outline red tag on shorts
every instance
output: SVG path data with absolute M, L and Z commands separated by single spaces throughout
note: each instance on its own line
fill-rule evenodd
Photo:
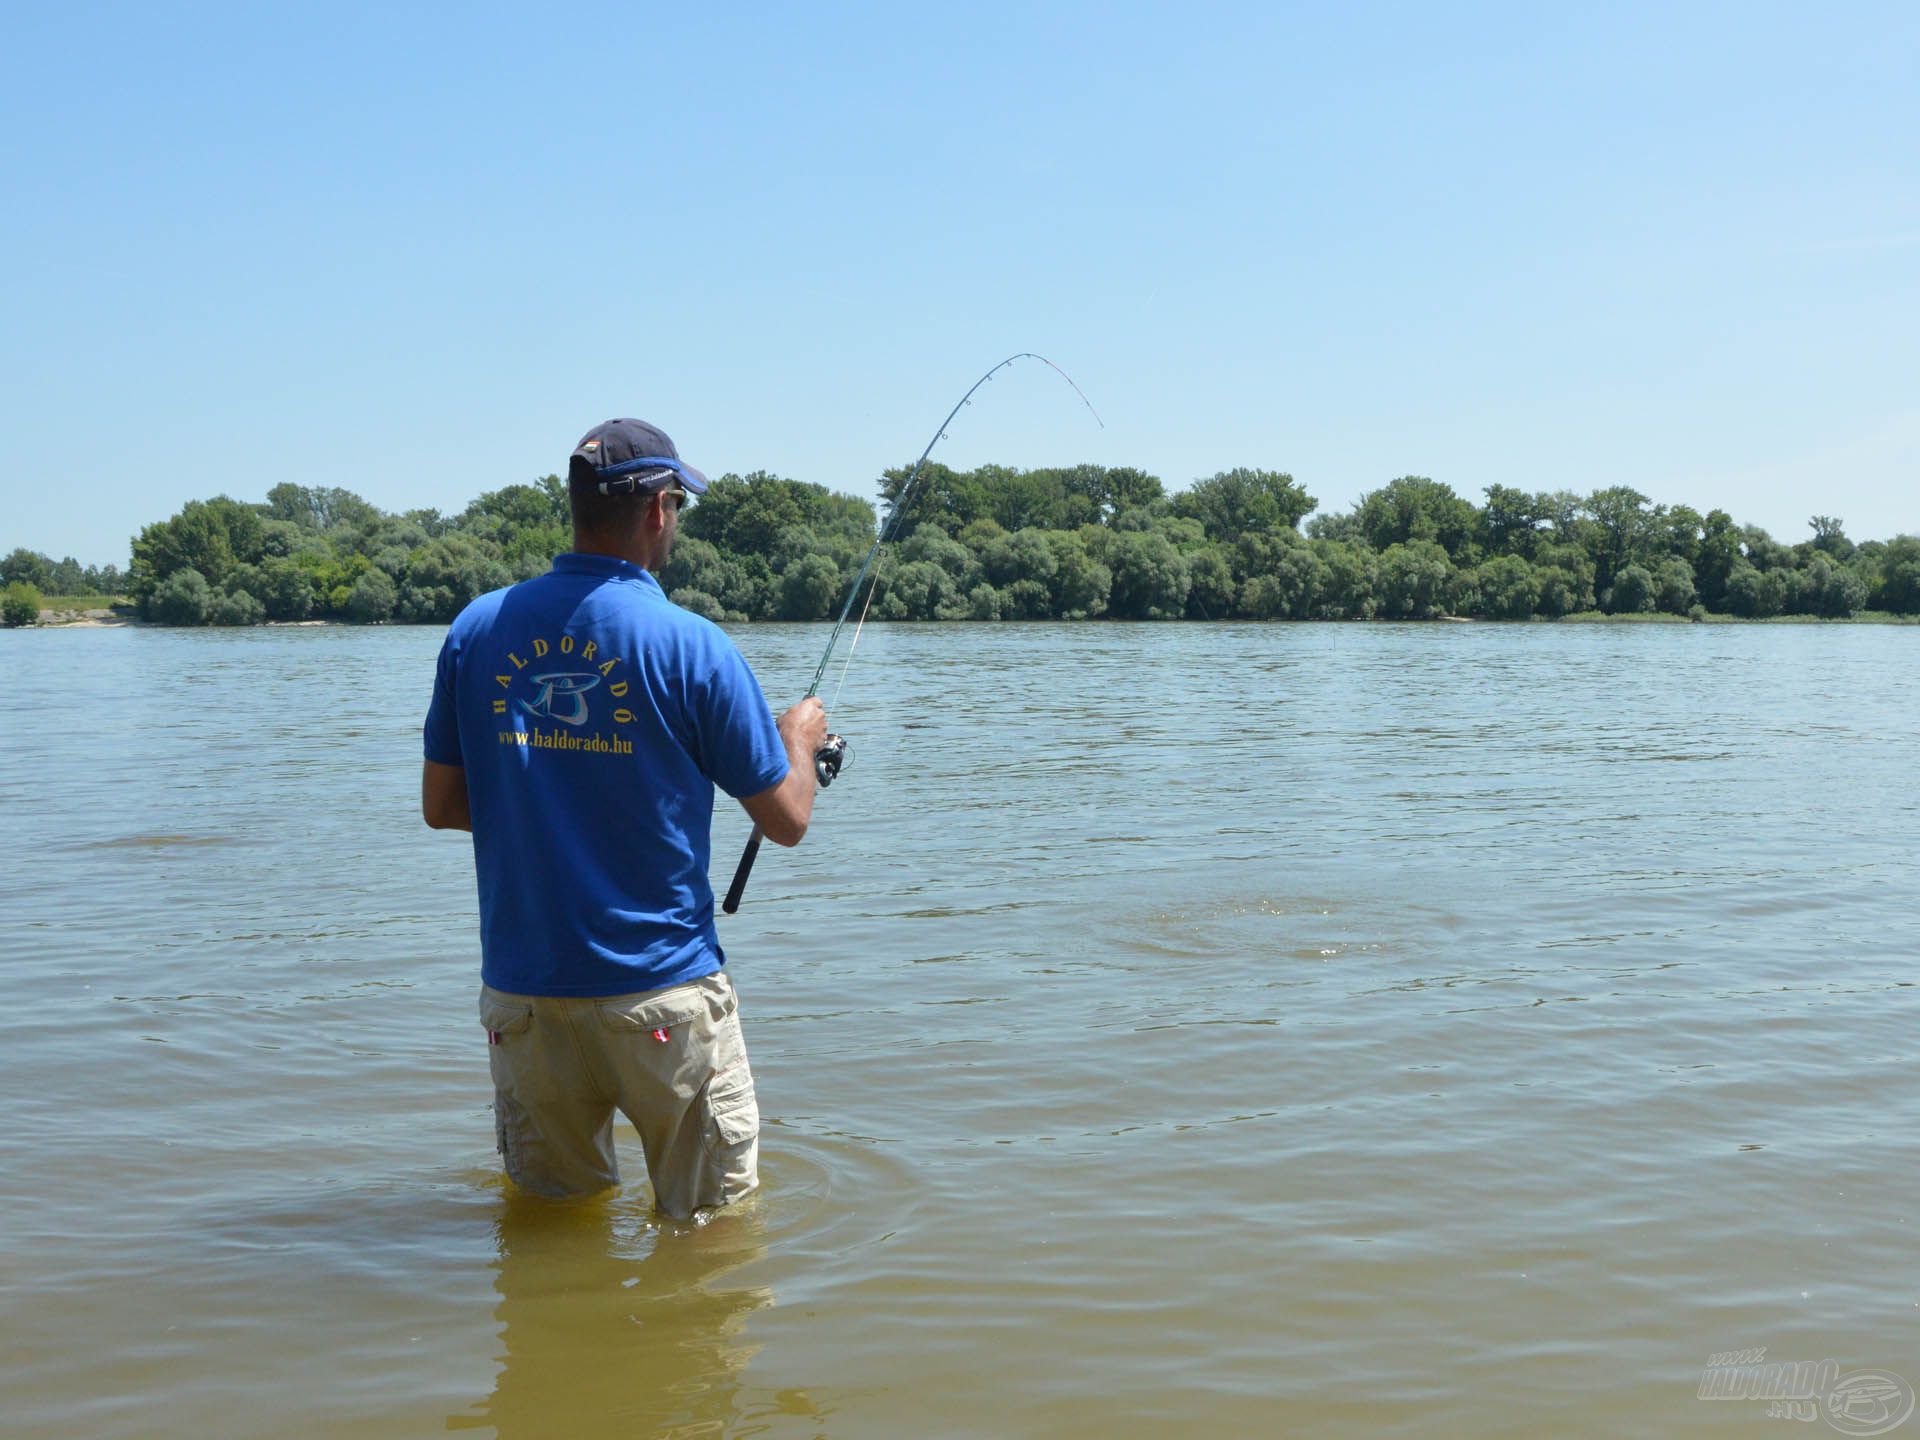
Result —
M 657 1028 L 652 1031 L 653 1038 L 662 1043 L 667 1043 L 670 1038 L 668 1031 L 664 1028 Z

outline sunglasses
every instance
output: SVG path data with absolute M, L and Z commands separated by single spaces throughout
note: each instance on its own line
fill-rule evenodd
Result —
M 684 495 L 686 491 L 683 482 L 690 469 L 672 457 L 640 457 L 635 459 L 596 469 L 599 493 L 610 495 L 634 492 L 648 488 L 657 480 L 670 479 L 675 490 Z M 699 478 L 697 472 L 693 472 L 693 478 Z

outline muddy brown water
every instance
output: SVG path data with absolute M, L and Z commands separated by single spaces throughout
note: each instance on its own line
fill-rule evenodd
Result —
M 1920 1381 L 1920 1031 L 1920 630 L 1865 627 L 1135 626 L 870 626 L 832 718 L 856 749 L 800 850 L 764 854 L 742 913 L 722 923 L 766 1112 L 763 1194 L 705 1228 L 656 1221 L 629 1132 L 622 1192 L 566 1206 L 512 1196 L 492 1156 L 469 853 L 417 823 L 418 731 L 439 634 L 425 629 L 10 632 L 0 636 L 8 871 L 0 886 L 1 1101 L 0 1386 L 8 1431 L 39 1436 L 1493 1436 L 1777 1433 L 1765 1399 L 1699 1399 L 1709 1359 L 1744 1350 Z M 804 687 L 823 637 L 819 627 L 744 627 L 737 635 L 775 702 Z M 723 885 L 746 826 L 731 808 L 716 821 L 715 870 Z

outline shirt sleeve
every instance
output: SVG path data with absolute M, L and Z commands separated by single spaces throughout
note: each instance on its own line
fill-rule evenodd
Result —
M 697 753 L 701 771 L 734 799 L 747 798 L 772 788 L 786 778 L 789 766 L 784 745 L 769 706 L 748 665 L 731 642 L 722 637 L 706 684 L 696 689 L 696 708 L 699 736 Z
M 443 765 L 463 766 L 456 702 L 457 648 L 451 631 L 439 654 L 431 702 L 423 728 L 424 756 L 426 760 Z

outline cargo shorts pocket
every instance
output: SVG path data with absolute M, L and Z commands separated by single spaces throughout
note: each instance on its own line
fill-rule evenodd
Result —
M 510 1000 L 503 996 L 483 993 L 479 1003 L 480 1024 L 487 1030 L 490 1044 L 502 1044 L 507 1037 L 523 1033 L 531 1026 L 532 1006 L 527 1002 Z
M 525 1108 L 521 1102 L 513 1057 L 518 1046 L 526 1042 L 531 1026 L 533 1005 L 484 989 L 479 1000 L 479 1021 L 487 1033 L 490 1076 L 494 1087 L 494 1117 L 496 1145 L 510 1177 L 519 1182 L 524 1172 L 522 1160 L 531 1133 Z
M 757 1162 L 760 1115 L 751 1071 L 744 1055 L 736 1065 L 713 1077 L 705 1091 L 706 1113 L 704 1143 L 709 1179 L 709 1194 L 720 1203 L 731 1201 L 753 1189 L 757 1183 Z
M 616 1034 L 650 1034 L 657 1031 L 668 1032 L 694 1021 L 708 1018 L 712 1012 L 709 1000 L 702 992 L 688 988 L 677 988 L 641 998 L 621 997 L 599 1003 L 595 1007 L 602 1025 Z

